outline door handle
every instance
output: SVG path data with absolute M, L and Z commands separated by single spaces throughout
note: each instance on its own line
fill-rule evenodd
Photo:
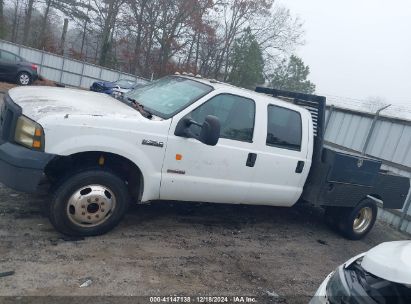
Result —
M 257 157 L 257 154 L 255 153 L 249 153 L 248 156 L 246 164 L 246 166 L 250 167 L 254 167 Z
M 298 161 L 297 166 L 295 170 L 295 173 L 302 173 L 304 168 L 305 162 L 303 161 Z

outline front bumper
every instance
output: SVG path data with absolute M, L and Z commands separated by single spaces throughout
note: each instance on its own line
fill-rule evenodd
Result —
M 45 176 L 44 173 L 45 166 L 54 158 L 54 155 L 38 151 L 34 151 L 18 145 L 8 142 L 0 144 L 0 182 L 13 189 L 19 191 L 30 193 L 38 192 L 40 183 Z

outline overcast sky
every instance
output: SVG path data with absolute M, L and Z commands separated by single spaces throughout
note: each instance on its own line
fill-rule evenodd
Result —
M 289 8 L 292 14 L 299 17 L 304 21 L 305 37 L 306 44 L 298 49 L 297 53 L 311 69 L 310 79 L 317 85 L 317 93 L 342 96 L 353 98 L 366 99 L 371 96 L 377 96 L 385 98 L 388 102 L 402 105 L 407 104 L 411 105 L 411 0 L 322 0 L 278 0 L 284 5 Z

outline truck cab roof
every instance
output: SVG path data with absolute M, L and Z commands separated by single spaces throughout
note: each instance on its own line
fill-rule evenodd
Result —
M 301 112 L 305 112 L 309 113 L 309 111 L 303 107 L 299 106 L 275 97 L 262 93 L 239 87 L 223 82 L 217 80 L 191 76 L 185 75 L 175 75 L 176 77 L 180 77 L 196 81 L 212 87 L 214 90 L 241 96 L 249 98 L 255 100 L 256 102 L 263 101 L 269 103 L 275 103 L 276 105 L 284 107 Z

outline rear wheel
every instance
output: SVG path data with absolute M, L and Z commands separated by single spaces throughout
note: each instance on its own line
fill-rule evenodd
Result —
M 370 199 L 365 199 L 359 203 L 356 207 L 352 208 L 344 208 L 340 214 L 338 222 L 338 228 L 341 233 L 347 238 L 353 240 L 358 240 L 362 238 L 370 232 L 375 223 L 377 215 L 378 209 L 375 202 Z
M 74 236 L 90 236 L 103 234 L 114 228 L 120 221 L 126 212 L 129 201 L 129 194 L 125 182 L 112 172 L 99 169 L 93 169 L 85 171 L 71 174 L 64 181 L 60 183 L 56 190 L 49 208 L 50 221 L 57 230 L 64 234 Z
M 32 76 L 27 72 L 20 72 L 17 76 L 17 84 L 21 85 L 23 86 L 28 85 L 32 83 Z

